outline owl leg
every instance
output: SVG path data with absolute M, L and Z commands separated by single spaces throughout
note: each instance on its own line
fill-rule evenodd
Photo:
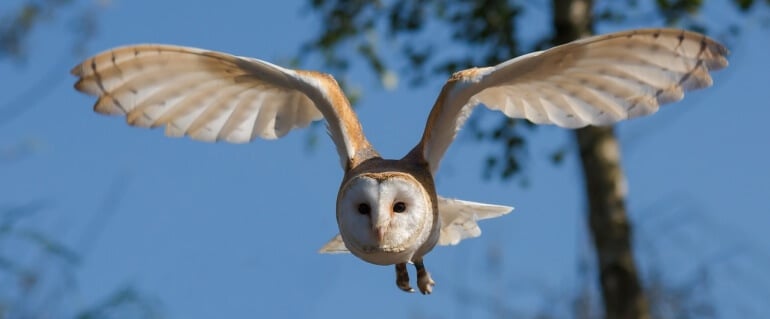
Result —
M 423 294 L 432 294 L 432 289 L 435 284 L 434 280 L 431 277 L 428 271 L 425 269 L 422 258 L 413 260 L 415 267 L 417 271 L 418 281 L 417 279 L 419 291 Z
M 410 286 L 409 281 L 409 275 L 408 275 L 406 263 L 400 263 L 395 265 L 396 273 L 396 283 L 398 287 L 402 290 L 406 292 L 414 292 L 414 289 Z

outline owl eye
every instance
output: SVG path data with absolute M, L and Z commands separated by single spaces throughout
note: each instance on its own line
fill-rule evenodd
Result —
M 360 203 L 362 204 L 359 204 L 357 209 L 360 214 L 365 215 L 369 215 L 371 211 L 371 207 L 368 204 L 364 203 Z
M 393 207 L 393 211 L 397 213 L 401 213 L 405 211 L 406 209 L 406 204 L 403 202 L 396 202 Z

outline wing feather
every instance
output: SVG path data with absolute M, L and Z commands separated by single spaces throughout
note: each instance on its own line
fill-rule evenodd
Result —
M 90 58 L 72 69 L 71 73 L 79 78 L 75 86 L 77 90 L 99 97 L 93 109 L 100 114 L 125 115 L 128 124 L 141 127 L 165 126 L 166 136 L 189 136 L 195 140 L 243 143 L 258 137 L 266 139 L 280 138 L 293 129 L 308 126 L 311 122 L 324 118 L 337 149 L 343 168 L 348 169 L 376 153 L 366 139 L 356 116 L 335 80 L 329 75 L 316 72 L 285 69 L 261 60 L 194 48 L 165 45 L 137 45 L 112 49 Z
M 256 90 L 244 92 L 245 96 L 236 106 L 233 112 L 226 122 L 222 129 L 218 134 L 218 137 L 232 143 L 243 143 L 251 140 L 252 136 L 253 123 L 256 121 L 264 96 L 260 91 Z
M 713 82 L 709 72 L 726 67 L 728 50 L 716 41 L 699 33 L 673 29 L 642 29 L 586 38 L 543 51 L 535 52 L 512 59 L 493 67 L 473 68 L 454 73 L 444 86 L 429 116 L 423 136 L 413 151 L 427 161 L 435 175 L 442 157 L 473 108 L 481 103 L 493 110 L 501 111 L 508 117 L 526 119 L 537 124 L 553 124 L 568 128 L 576 128 L 588 125 L 608 125 L 626 119 L 654 113 L 663 104 L 682 100 L 685 91 L 709 87 Z
M 438 196 L 438 206 L 441 224 L 438 245 L 455 245 L 464 239 L 477 237 L 481 235 L 481 230 L 478 225 L 477 221 L 487 219 L 498 217 L 509 213 L 514 209 L 512 207 L 479 203 L 448 198 Z
M 211 142 L 216 141 L 220 132 L 228 119 L 234 111 L 240 97 L 245 91 L 232 89 L 218 99 L 214 104 L 209 107 L 192 123 L 188 129 L 188 133 L 193 139 Z

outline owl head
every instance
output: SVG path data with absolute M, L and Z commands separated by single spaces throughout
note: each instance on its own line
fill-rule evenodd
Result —
M 409 261 L 415 250 L 424 244 L 431 234 L 431 230 L 435 224 L 434 205 L 428 189 L 412 175 L 405 172 L 365 172 L 346 179 L 339 192 L 337 203 L 337 218 L 341 235 L 349 250 L 358 257 L 375 264 L 390 264 Z

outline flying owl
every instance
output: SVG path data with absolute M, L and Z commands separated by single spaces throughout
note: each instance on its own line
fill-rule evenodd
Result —
M 116 48 L 91 57 L 71 70 L 77 78 L 76 90 L 99 97 L 93 109 L 98 113 L 125 116 L 129 125 L 152 128 L 165 125 L 165 135 L 176 137 L 187 135 L 196 140 L 244 143 L 259 137 L 266 139 L 280 138 L 293 129 L 305 127 L 314 121 L 324 119 L 337 151 L 344 174 L 336 200 L 336 216 L 340 233 L 321 249 L 322 253 L 349 252 L 367 262 L 379 265 L 395 265 L 397 287 L 413 293 L 406 264 L 413 263 L 416 269 L 417 285 L 421 293 L 430 294 L 435 283 L 424 265 L 424 257 L 437 245 L 452 245 L 481 234 L 477 221 L 508 214 L 513 208 L 445 198 L 437 195 L 434 181 L 441 159 L 472 110 L 480 104 L 513 118 L 522 118 L 537 124 L 554 124 L 568 129 L 591 125 L 607 125 L 623 120 L 656 112 L 660 105 L 682 99 L 685 91 L 707 87 L 713 83 L 708 71 L 726 68 L 728 49 L 703 34 L 673 29 L 642 29 L 585 38 L 546 50 L 527 54 L 490 67 L 472 68 L 454 73 L 442 88 L 430 113 L 423 133 L 417 144 L 401 159 L 383 159 L 366 138 L 358 119 L 344 93 L 331 75 L 312 71 L 287 69 L 261 60 L 194 48 L 165 45 L 139 45 Z

